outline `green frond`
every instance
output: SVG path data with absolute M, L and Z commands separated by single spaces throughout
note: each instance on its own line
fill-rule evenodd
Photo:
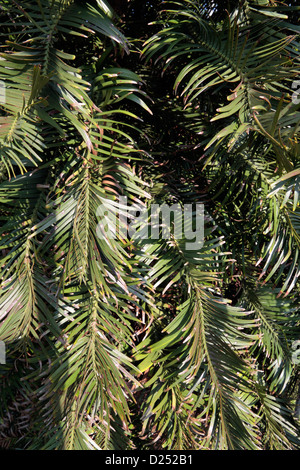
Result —
M 300 223 L 299 200 L 299 29 L 296 2 L 282 3 L 266 0 L 229 1 L 226 10 L 222 1 L 141 2 L 137 0 L 113 3 L 116 14 L 108 0 L 37 0 L 1 1 L 0 92 L 0 339 L 5 348 L 5 363 L 0 353 L 0 447 L 4 449 L 57 450 L 229 450 L 299 449 L 299 279 Z

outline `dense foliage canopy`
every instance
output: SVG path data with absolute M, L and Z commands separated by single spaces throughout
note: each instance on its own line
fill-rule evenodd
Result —
M 300 186 L 299 9 L 296 1 L 252 0 L 181 0 L 170 2 L 131 0 L 12 0 L 0 0 L 0 226 L 0 339 L 6 346 L 6 363 L 0 365 L 0 447 L 15 449 L 299 449 L 299 362 Z M 186 239 L 171 231 L 169 238 L 156 237 L 98 236 L 104 208 L 109 222 L 119 196 L 126 197 L 132 210 L 157 204 L 204 204 L 205 240 L 201 248 L 187 250 Z M 189 222 L 196 224 L 196 210 Z

